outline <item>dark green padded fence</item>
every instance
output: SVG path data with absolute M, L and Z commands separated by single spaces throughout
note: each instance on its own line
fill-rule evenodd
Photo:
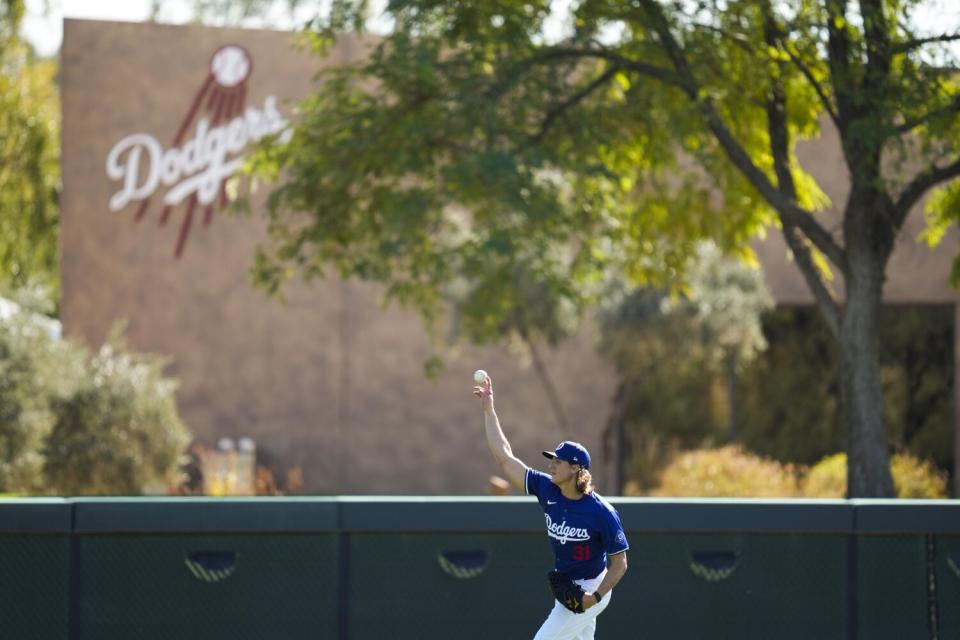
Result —
M 58 639 L 67 637 L 68 622 L 71 509 L 64 499 L 36 499 L 32 500 L 0 501 L 0 638 L 32 640 Z
M 332 639 L 342 640 L 531 638 L 553 604 L 544 579 L 552 559 L 539 506 L 530 498 L 367 498 L 277 499 L 90 499 L 0 500 L 0 638 L 53 640 Z M 597 638 L 873 640 L 960 638 L 960 504 L 953 501 L 767 501 L 614 499 L 630 539 L 629 570 L 598 623 Z
M 857 625 L 860 638 L 960 638 L 960 513 L 956 504 L 932 503 L 916 503 L 902 504 L 896 501 L 854 501 L 856 525 L 865 534 L 856 536 L 857 592 Z
M 70 638 L 99 639 L 178 640 L 182 639 L 229 640 L 288 638 L 337 638 L 339 561 L 338 508 L 334 501 L 202 500 L 174 501 L 81 500 L 76 502 L 75 536 L 79 546 L 79 605 Z

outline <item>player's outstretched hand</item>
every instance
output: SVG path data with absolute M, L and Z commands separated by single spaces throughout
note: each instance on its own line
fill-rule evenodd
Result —
M 473 388 L 473 394 L 481 399 L 483 405 L 486 406 L 492 403 L 493 393 L 492 380 L 488 374 L 483 382 Z

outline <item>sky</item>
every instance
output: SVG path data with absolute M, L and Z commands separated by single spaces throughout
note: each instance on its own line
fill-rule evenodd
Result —
M 42 57 L 56 55 L 62 40 L 62 23 L 64 18 L 107 20 L 134 22 L 144 21 L 149 17 L 151 0 L 26 0 L 27 12 L 23 32 Z M 160 18 L 163 23 L 184 23 L 190 20 L 192 2 L 188 0 L 165 0 Z M 564 29 L 563 15 L 573 0 L 553 0 L 554 15 L 545 23 L 548 38 L 558 36 Z M 281 9 L 270 24 L 270 28 L 295 28 L 311 17 L 311 12 L 318 4 L 305 2 L 294 23 L 290 24 L 287 15 Z M 367 27 L 375 33 L 386 33 L 389 29 L 389 21 L 373 19 Z M 374 16 L 381 14 L 388 0 L 371 0 L 371 11 Z M 253 24 L 249 26 L 266 26 L 261 24 Z
M 62 23 L 65 18 L 108 20 L 130 22 L 143 22 L 149 17 L 151 4 L 150 0 L 26 0 L 27 14 L 24 21 L 23 34 L 34 46 L 40 55 L 47 56 L 54 55 L 59 49 L 63 33 Z M 164 3 L 161 18 L 164 23 L 183 23 L 189 21 L 191 3 L 187 0 L 168 0 Z
M 150 10 L 150 0 L 27 0 L 27 14 L 24 25 L 24 34 L 42 56 L 52 56 L 58 51 L 62 37 L 62 23 L 64 18 L 108 20 L 135 22 L 147 20 Z M 926 0 L 915 14 L 915 20 L 922 34 L 960 31 L 960 0 Z M 166 0 L 161 18 L 164 23 L 182 23 L 190 20 L 190 0 Z M 548 31 L 561 31 L 562 19 L 557 18 L 548 25 Z M 569 6 L 571 0 L 554 0 L 554 9 L 561 8 Z M 952 48 L 954 54 L 960 59 L 960 42 Z M 380 28 L 371 24 L 371 29 L 377 33 L 385 28 L 381 22 Z M 384 6 L 386 0 L 374 0 L 373 6 Z

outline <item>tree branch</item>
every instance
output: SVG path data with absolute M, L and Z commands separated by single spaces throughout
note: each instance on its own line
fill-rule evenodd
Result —
M 893 53 L 898 54 L 904 53 L 927 44 L 936 43 L 945 43 L 960 40 L 960 32 L 953 34 L 944 34 L 937 36 L 922 38 L 916 38 L 908 40 L 904 42 L 894 44 L 892 49 Z
M 554 47 L 533 58 L 531 62 L 545 62 L 553 59 L 572 58 L 594 58 L 606 60 L 624 69 L 628 69 L 643 75 L 654 78 L 672 86 L 682 88 L 682 83 L 679 77 L 670 70 L 634 60 L 608 50 L 585 47 Z
M 783 50 L 786 51 L 792 62 L 800 71 L 811 85 L 818 96 L 825 110 L 828 114 L 835 125 L 839 128 L 839 117 L 833 103 L 826 94 L 823 88 L 813 75 L 811 70 L 807 67 L 791 49 L 785 39 L 781 41 Z
M 793 255 L 801 274 L 814 296 L 816 303 L 832 334 L 836 339 L 840 339 L 840 308 L 835 295 L 828 287 L 816 266 L 811 255 L 811 251 L 794 226 L 788 223 L 783 223 L 783 232 L 785 240 Z
M 898 126 L 896 130 L 900 135 L 909 132 L 933 118 L 944 115 L 960 113 L 960 93 L 953 96 L 949 103 L 941 107 L 932 110 L 919 117 L 908 120 Z
M 815 221 L 811 213 L 802 208 L 792 199 L 779 192 L 763 171 L 758 168 L 724 123 L 712 101 L 708 96 L 701 96 L 698 84 L 656 0 L 640 0 L 653 23 L 653 27 L 679 76 L 680 86 L 692 101 L 697 105 L 709 128 L 731 161 L 761 195 L 780 215 L 783 222 L 800 228 L 813 244 L 837 266 L 842 268 L 845 260 L 844 253 L 825 229 Z
M 612 79 L 616 73 L 620 72 L 620 67 L 613 65 L 605 72 L 565 100 L 548 111 L 543 120 L 537 133 L 529 139 L 531 143 L 540 143 L 550 129 L 555 120 Z
M 794 201 L 797 201 L 797 192 L 790 165 L 789 151 L 790 147 L 790 137 L 787 119 L 786 104 L 787 98 L 782 79 L 783 74 L 782 63 L 776 62 L 777 74 L 772 74 L 770 92 L 765 107 L 767 122 L 768 136 L 778 188 L 781 194 Z M 762 4 L 764 17 L 763 22 L 764 37 L 768 47 L 776 47 L 780 38 L 779 30 L 768 1 Z
M 960 157 L 944 167 L 939 167 L 935 164 L 931 165 L 928 169 L 918 174 L 904 189 L 895 203 L 894 213 L 896 226 L 900 227 L 912 208 L 927 191 L 940 183 L 960 175 Z
M 852 93 L 856 88 L 851 67 L 850 56 L 850 44 L 845 29 L 847 18 L 845 14 L 846 0 L 826 0 L 827 15 L 828 43 L 827 42 L 828 61 L 834 96 L 837 102 L 838 126 L 841 136 L 845 133 L 846 124 L 850 121 L 853 114 L 853 104 Z
M 890 28 L 885 14 L 882 0 L 859 0 L 860 11 L 863 18 L 866 49 L 867 53 L 866 76 L 866 88 L 881 92 L 881 96 L 886 97 L 889 78 L 892 61 L 892 47 L 890 39 Z
M 787 96 L 782 80 L 782 63 L 777 64 L 780 75 L 773 78 L 770 96 L 766 107 L 768 134 L 779 191 L 793 202 L 797 201 L 797 191 L 790 164 L 790 140 L 786 106 Z M 784 237 L 808 286 L 813 293 L 818 306 L 835 338 L 839 339 L 840 317 L 839 305 L 816 266 L 809 247 L 796 226 L 781 215 Z M 768 45 L 774 47 L 781 38 L 770 4 L 766 2 L 764 6 L 764 35 Z
M 722 37 L 731 41 L 741 49 L 751 54 L 756 54 L 757 52 L 755 48 L 746 40 L 742 39 L 731 33 L 713 25 L 698 23 L 694 22 L 689 26 L 702 29 L 716 33 Z
M 708 59 L 701 62 L 703 67 L 709 69 L 713 76 L 717 77 L 738 91 L 743 98 L 750 103 L 760 108 L 764 108 L 766 103 L 762 100 L 752 95 L 748 89 L 732 78 L 713 60 Z
M 778 34 L 777 42 L 770 42 L 771 46 L 779 44 L 788 55 L 793 63 L 809 82 L 820 99 L 826 111 L 833 121 L 838 125 L 838 118 L 834 105 L 828 97 L 820 84 L 814 77 L 811 71 L 790 48 L 788 40 L 780 34 Z M 742 39 L 733 34 L 712 25 L 697 23 L 693 23 L 692 26 L 716 33 L 720 36 L 731 41 L 741 49 L 753 55 L 759 54 L 749 42 Z

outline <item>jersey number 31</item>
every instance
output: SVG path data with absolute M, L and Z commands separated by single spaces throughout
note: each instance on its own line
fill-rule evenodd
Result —
M 590 547 L 587 545 L 575 545 L 573 548 L 573 555 L 572 557 L 574 561 L 585 561 L 590 559 Z

